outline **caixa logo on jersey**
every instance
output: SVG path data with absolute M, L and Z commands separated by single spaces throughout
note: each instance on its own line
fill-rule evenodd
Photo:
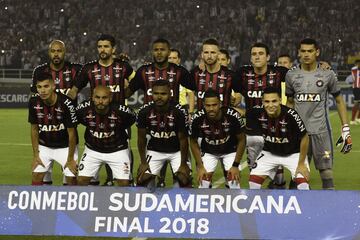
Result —
M 297 101 L 302 102 L 320 102 L 321 100 L 321 95 L 318 93 L 300 93 L 302 94 L 297 94 L 296 97 Z

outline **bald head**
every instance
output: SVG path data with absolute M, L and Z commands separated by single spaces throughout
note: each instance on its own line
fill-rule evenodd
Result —
M 95 109 L 97 113 L 103 114 L 107 113 L 112 99 L 112 94 L 109 87 L 105 86 L 98 86 L 94 88 L 92 96 L 92 100 L 95 106 Z
M 53 40 L 49 45 L 48 55 L 51 63 L 50 63 L 53 68 L 57 69 L 62 67 L 64 62 L 65 54 L 65 43 L 60 40 Z

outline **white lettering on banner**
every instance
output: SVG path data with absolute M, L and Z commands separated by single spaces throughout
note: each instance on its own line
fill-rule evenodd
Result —
M 29 100 L 29 95 L 27 94 L 0 94 L 0 102 L 5 103 L 27 103 Z
M 300 214 L 302 213 L 300 206 L 295 195 L 287 199 L 283 196 L 268 196 L 264 197 L 256 194 L 253 198 L 250 198 L 246 195 L 238 195 L 234 197 L 231 195 L 215 195 L 191 194 L 185 198 L 185 197 L 180 194 L 176 194 L 174 200 L 171 200 L 169 194 L 163 194 L 161 197 L 150 193 L 136 193 L 135 195 L 127 193 L 113 193 L 110 197 L 110 205 L 108 209 L 112 211 L 117 211 L 124 210 L 132 212 L 136 211 L 149 212 L 153 211 L 184 212 L 209 213 L 228 213 L 232 212 L 241 213 L 241 214 L 258 212 L 266 214 L 272 213 L 283 214 L 287 214 L 291 213 Z M 249 203 L 247 208 L 239 206 L 247 206 L 246 202 Z
M 148 217 L 144 217 L 146 218 L 140 220 L 138 217 L 131 218 L 125 217 L 121 219 L 122 218 L 116 217 L 106 217 L 100 216 L 102 217 L 96 217 L 95 220 L 95 224 L 94 231 L 97 232 L 125 232 L 130 233 L 134 232 L 141 233 L 154 233 L 154 229 L 150 228 L 149 225 L 150 222 Z
M 72 211 L 76 210 L 85 211 L 98 211 L 98 208 L 94 205 L 95 197 L 94 192 L 83 192 L 79 193 L 75 192 L 60 191 L 56 192 L 38 191 L 30 191 L 32 192 L 24 191 L 19 192 L 17 191 L 10 191 L 8 198 L 8 208 L 12 210 L 15 209 L 28 210 L 45 210 L 68 211 Z

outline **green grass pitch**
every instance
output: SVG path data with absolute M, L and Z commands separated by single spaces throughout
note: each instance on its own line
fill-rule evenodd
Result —
M 31 171 L 32 151 L 30 137 L 30 125 L 27 121 L 27 109 L 0 109 L 0 153 L 1 165 L 0 184 L 5 185 L 29 185 L 31 182 Z M 360 166 L 360 149 L 359 145 L 360 139 L 360 125 L 358 126 L 351 126 L 351 134 L 353 141 L 353 149 L 351 153 L 345 155 L 341 153 L 339 148 L 335 148 L 335 161 L 334 172 L 335 186 L 337 190 L 360 190 L 360 176 L 359 172 Z M 35 236 L 31 237 L 23 236 L 0 236 L 0 239 L 32 239 L 88 239 L 88 237 L 45 237 Z M 331 111 L 330 118 L 333 129 L 333 142 L 337 139 L 341 130 L 339 118 L 336 111 Z M 318 172 L 314 168 L 311 163 L 311 177 L 310 184 L 312 189 L 321 189 L 321 183 Z M 133 125 L 133 137 L 131 143 L 135 156 L 135 171 L 137 168 L 139 160 L 136 144 L 136 127 Z M 54 185 L 58 185 L 62 184 L 62 178 L 59 166 L 56 165 L 53 176 Z M 213 179 L 215 187 L 223 187 L 222 174 L 219 170 Z M 249 171 L 246 168 L 241 175 L 241 184 L 242 188 L 248 188 L 247 180 Z M 79 128 L 80 144 L 80 155 L 83 149 L 83 135 L 84 129 L 81 125 Z M 100 179 L 102 183 L 105 180 L 104 171 L 101 171 Z M 171 187 L 171 177 L 168 173 L 167 185 Z M 93 239 L 105 239 L 103 238 L 90 238 Z M 287 175 L 287 182 L 290 180 Z M 105 238 L 108 239 L 116 239 L 114 238 Z

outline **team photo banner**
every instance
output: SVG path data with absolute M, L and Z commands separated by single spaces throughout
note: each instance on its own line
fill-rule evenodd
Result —
M 157 189 L 154 193 L 145 188 L 93 187 L 21 186 L 0 186 L 0 235 L 42 235 L 132 237 L 175 238 L 246 239 L 360 239 L 360 193 L 356 191 L 314 191 L 278 190 L 240 190 L 218 189 Z

